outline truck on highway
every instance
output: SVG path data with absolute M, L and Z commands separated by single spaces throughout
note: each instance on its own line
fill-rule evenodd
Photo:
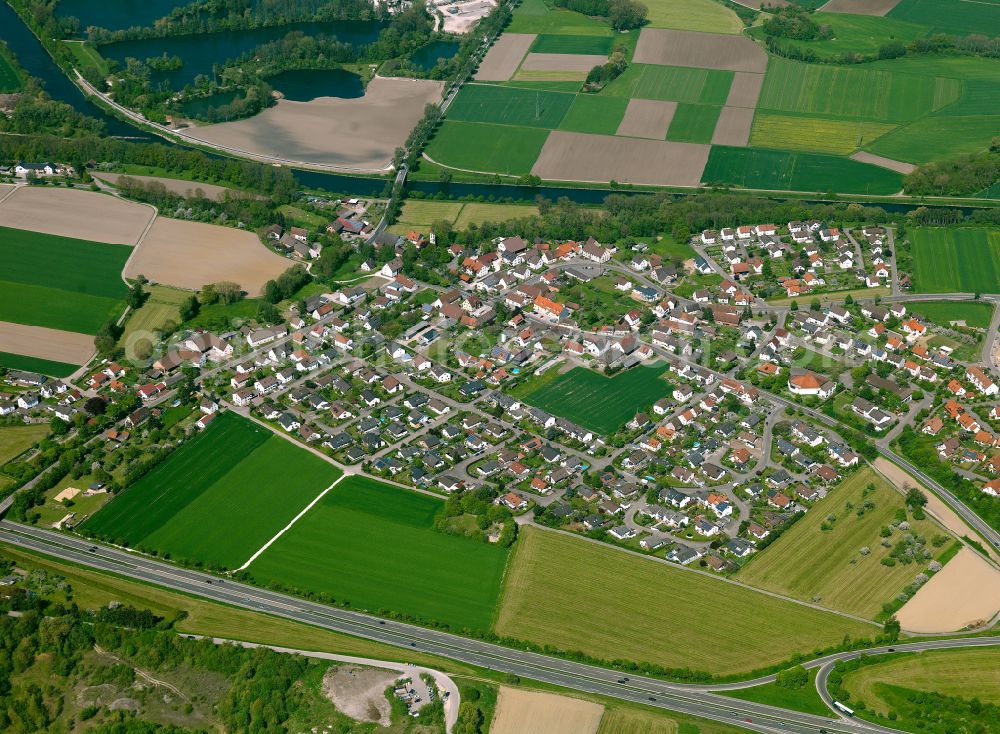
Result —
M 848 716 L 853 716 L 855 711 L 842 703 L 835 700 L 834 703 L 834 707 L 840 711 Z

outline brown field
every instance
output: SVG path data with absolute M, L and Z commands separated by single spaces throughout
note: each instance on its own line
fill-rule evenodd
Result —
M 655 139 L 660 141 L 664 140 L 677 106 L 677 102 L 633 99 L 629 102 L 624 116 L 617 130 L 616 135 L 623 136 Z
M 126 177 L 146 183 L 153 182 L 162 183 L 167 191 L 189 198 L 194 196 L 199 189 L 206 198 L 221 200 L 227 191 L 236 194 L 242 194 L 237 190 L 217 185 L 163 177 L 115 173 L 111 172 L 98 172 L 92 174 L 93 178 L 103 181 L 112 185 L 117 185 L 119 178 Z
M 444 82 L 376 77 L 369 84 L 363 97 L 354 99 L 323 97 L 307 102 L 282 101 L 252 118 L 194 128 L 185 132 L 186 137 L 262 161 L 344 170 L 372 172 L 385 170 L 390 164 L 395 149 L 403 144 L 408 134 L 423 115 L 426 104 L 439 102 Z
M 917 166 L 909 163 L 898 161 L 859 150 L 850 156 L 851 159 L 865 163 L 869 163 L 878 166 L 899 172 L 904 174 L 908 174 L 916 170 Z
M 604 709 L 603 705 L 566 696 L 500 687 L 495 712 L 489 731 L 493 734 L 595 734 L 600 724 Z
M 604 64 L 607 60 L 607 56 L 598 55 L 576 54 L 541 53 L 528 53 L 520 67 L 524 71 L 588 72 L 595 66 Z
M 481 81 L 506 81 L 510 79 L 521 63 L 535 39 L 535 34 L 526 34 L 504 33 L 489 50 L 482 61 L 474 78 Z
M 767 69 L 767 53 L 748 37 L 663 29 L 643 28 L 641 32 L 634 56 L 634 62 L 660 65 L 716 69 L 762 73 Z
M 958 631 L 968 627 L 978 627 L 990 622 L 1000 611 L 1000 573 L 996 569 L 969 547 L 964 547 L 907 602 L 896 614 L 903 630 L 920 633 L 946 633 Z
M 0 321 L 0 351 L 71 364 L 85 364 L 95 352 L 93 336 L 72 332 Z
M 709 154 L 709 145 L 623 138 L 599 135 L 553 131 L 549 136 L 531 172 L 546 180 L 565 180 L 604 183 L 612 180 L 638 184 L 688 186 L 698 186 Z
M 0 184 L 0 202 L 16 189 L 14 184 L 5 184 Z
M 901 0 L 830 0 L 818 10 L 825 12 L 855 14 L 875 16 L 884 16 L 896 6 Z
M 41 187 L 22 187 L 0 202 L 0 226 L 113 244 L 135 245 L 154 216 L 154 209 L 147 205 L 123 200 L 110 195 L 87 191 Z
M 125 277 L 145 276 L 152 282 L 181 288 L 198 289 L 206 284 L 225 280 L 238 283 L 252 296 L 258 295 L 267 281 L 276 277 L 293 265 L 292 261 L 279 256 L 266 248 L 254 233 L 213 225 L 158 217 L 142 243 L 126 266 Z
M 746 147 L 748 143 L 753 122 L 755 110 L 751 108 L 737 107 L 724 107 L 721 112 L 712 137 L 712 144 Z
M 757 103 L 764 79 L 764 74 L 744 72 L 736 72 L 726 101 L 726 107 L 738 107 L 755 108 Z

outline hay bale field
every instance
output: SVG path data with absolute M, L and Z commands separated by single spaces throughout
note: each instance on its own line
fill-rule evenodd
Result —
M 293 265 L 292 261 L 282 257 L 267 249 L 254 233 L 221 226 L 158 217 L 126 267 L 125 277 L 144 275 L 152 282 L 189 289 L 198 289 L 206 284 L 226 280 L 238 283 L 252 296 L 259 295 L 266 281 L 276 277 Z
M 754 118 L 754 109 L 739 107 L 722 107 L 711 141 L 713 145 L 720 145 L 746 147 L 749 141 L 751 129 Z
M 220 201 L 227 192 L 234 194 L 243 194 L 243 192 L 223 186 L 199 182 L 156 176 L 138 175 L 109 172 L 93 172 L 93 178 L 106 182 L 112 185 L 117 185 L 119 180 L 124 177 L 140 181 L 145 184 L 152 182 L 163 184 L 167 191 L 186 197 L 193 197 L 199 189 L 206 197 Z
M 874 636 L 880 628 L 770 596 L 711 576 L 544 529 L 524 525 L 514 551 L 495 627 L 498 634 L 573 650 L 608 659 L 628 659 L 725 675 L 743 673 L 783 661 L 793 654 L 840 643 L 846 633 L 856 638 Z M 780 620 L 781 634 L 774 634 L 775 620 Z
M 912 164 L 891 159 L 863 151 L 858 151 L 849 156 L 853 160 L 878 166 L 906 175 L 913 172 L 918 167 Z
M 830 0 L 820 8 L 822 12 L 851 14 L 877 16 L 884 16 L 892 10 L 901 0 Z
M 763 73 L 767 70 L 768 60 L 766 52 L 748 37 L 652 28 L 643 28 L 633 58 L 635 63 Z
M 0 202 L 0 226 L 26 230 L 111 244 L 135 245 L 155 214 L 152 206 L 123 200 L 107 194 L 71 189 L 26 186 L 19 188 Z
M 376 77 L 367 86 L 363 97 L 351 99 L 321 97 L 308 102 L 298 102 L 282 99 L 277 104 L 250 118 L 198 127 L 185 131 L 186 137 L 265 162 L 291 163 L 366 172 L 384 171 L 389 165 L 395 149 L 403 144 L 407 136 L 422 116 L 426 104 L 439 102 L 444 82 L 425 80 Z
M 593 67 L 604 64 L 607 60 L 607 55 L 556 53 L 528 53 L 520 67 L 522 71 L 580 72 L 585 73 L 590 71 Z
M 567 696 L 516 689 L 503 686 L 499 689 L 494 716 L 489 731 L 493 734 L 596 734 L 605 708 L 599 704 Z
M 515 33 L 503 33 L 489 50 L 480 64 L 474 78 L 481 81 L 506 81 L 510 79 L 519 66 L 535 40 L 535 34 Z
M 725 105 L 731 107 L 740 107 L 755 108 L 764 82 L 765 74 L 742 72 L 735 72 Z
M 93 336 L 84 334 L 36 326 L 32 326 L 0 321 L 0 351 L 61 363 L 80 365 L 88 361 L 95 351 Z
M 615 134 L 619 136 L 647 138 L 658 140 L 663 140 L 666 136 L 677 107 L 677 102 L 634 99 L 629 101 L 623 118 Z
M 970 626 L 980 626 L 989 622 L 1000 612 L 1000 572 L 969 547 L 963 547 L 954 558 L 939 571 L 897 612 L 896 616 L 904 630 L 917 633 L 949 633 L 958 631 Z
M 530 172 L 547 180 L 562 180 L 604 183 L 611 180 L 640 184 L 686 186 L 698 186 L 709 155 L 709 146 L 704 145 L 614 137 L 557 131 L 553 131 L 549 136 Z

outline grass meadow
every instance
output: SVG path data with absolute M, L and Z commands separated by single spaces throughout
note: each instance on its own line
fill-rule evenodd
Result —
M 47 424 L 34 424 L 21 426 L 0 426 L 0 466 L 14 459 L 40 439 L 49 433 L 49 428 Z
M 451 120 L 509 125 L 516 125 L 552 129 L 557 128 L 576 97 L 572 94 L 540 90 L 532 90 L 494 85 L 470 84 L 463 87 L 449 109 L 448 115 Z
M 600 94 L 610 96 L 683 102 L 693 104 L 723 105 L 726 101 L 733 78 L 733 72 L 720 70 L 638 64 L 630 64 L 626 71 L 608 85 Z
M 1000 35 L 1000 13 L 995 2 L 988 0 L 980 2 L 969 2 L 965 0 L 902 0 L 887 14 L 890 19 L 897 19 L 926 25 L 938 32 L 960 35 L 979 34 L 992 37 Z
M 507 575 L 496 628 L 497 633 L 608 659 L 629 659 L 726 675 L 742 673 L 781 662 L 793 655 L 840 643 L 845 635 L 868 637 L 879 631 L 876 627 L 776 598 L 714 578 L 563 534 L 528 526 L 522 529 Z
M 765 550 L 753 557 L 735 576 L 739 581 L 836 610 L 872 619 L 880 612 L 883 603 L 891 601 L 927 564 L 897 564 L 891 567 L 880 563 L 891 551 L 881 546 L 880 529 L 892 522 L 897 510 L 904 507 L 903 497 L 882 478 L 868 468 L 851 476 L 814 504 L 808 513 Z M 933 536 L 948 534 L 930 520 L 910 520 L 911 528 L 929 542 Z M 876 506 L 858 517 L 857 512 L 867 499 Z M 932 550 L 937 558 L 947 551 L 948 544 Z M 870 555 L 862 556 L 858 550 L 864 546 L 870 547 Z M 890 540 L 895 543 L 901 536 L 896 530 Z M 832 529 L 821 529 L 824 522 L 832 525 Z M 866 494 L 868 485 L 874 485 L 874 491 Z M 837 519 L 829 523 L 830 515 Z
M 994 306 L 987 302 L 971 302 L 916 301 L 905 304 L 909 312 L 921 319 L 946 327 L 953 321 L 964 321 L 968 326 L 988 329 L 992 317 Z
M 629 101 L 626 97 L 609 97 L 587 94 L 579 94 L 575 99 L 560 124 L 559 129 L 567 131 L 599 134 L 614 135 L 625 114 Z
M 237 568 L 341 474 L 335 467 L 256 424 L 230 411 L 219 416 L 206 430 L 173 453 L 149 473 L 117 496 L 83 526 L 84 530 L 179 559 Z
M 486 221 L 500 222 L 539 214 L 537 206 L 525 204 L 507 204 L 409 199 L 404 203 L 399 222 L 391 228 L 404 234 L 411 230 L 426 233 L 435 221 L 444 220 L 451 222 L 455 230 L 466 230 L 471 224 L 480 225 Z
M 544 129 L 445 120 L 426 150 L 428 156 L 438 163 L 455 168 L 520 176 L 530 172 L 550 132 Z
M 37 372 L 56 378 L 66 378 L 78 369 L 79 365 L 6 352 L 0 352 L 0 368 Z
M 1000 127 L 1000 115 L 985 115 L 959 116 L 948 114 L 939 114 L 924 118 L 898 128 L 868 145 L 866 149 L 874 153 L 890 158 L 920 164 L 976 153 L 986 148 Z
M 341 482 L 248 568 L 251 574 L 261 582 L 278 582 L 287 587 L 321 593 L 355 608 L 378 612 L 389 611 L 444 623 L 454 628 L 490 629 L 508 555 L 505 548 L 433 530 L 434 518 L 443 505 L 440 499 L 382 483 L 372 479 L 354 476 Z
M 0 50 L 0 93 L 8 93 L 17 91 L 21 88 L 22 80 L 13 60 L 9 55 L 9 51 L 4 50 Z
M 727 34 L 740 34 L 743 29 L 743 23 L 735 13 L 721 4 L 708 0 L 643 0 L 648 10 L 648 27 L 696 31 Z
M 806 41 L 782 38 L 782 46 L 811 50 L 821 59 L 837 57 L 845 53 L 874 54 L 889 38 L 906 42 L 925 37 L 931 34 L 931 29 L 924 25 L 891 18 L 853 14 L 816 12 L 812 16 L 814 22 L 821 25 L 828 25 L 832 30 L 832 37 L 828 40 L 816 41 Z M 759 40 L 764 38 L 763 26 L 757 26 L 750 31 L 750 35 Z
M 949 228 L 923 227 L 913 229 L 909 232 L 914 266 L 913 281 L 914 291 L 920 293 L 955 292 L 973 292 L 1000 293 L 1000 228 L 973 227 L 969 228 Z
M 511 23 L 505 28 L 506 32 L 517 33 L 580 35 L 612 36 L 612 31 L 606 22 L 564 9 L 549 7 L 544 0 L 525 0 L 514 9 Z
M 533 53 L 603 55 L 610 54 L 615 39 L 607 36 L 586 35 L 543 34 L 536 38 L 529 50 Z
M 530 404 L 605 435 L 612 434 L 633 418 L 637 411 L 648 409 L 657 400 L 670 394 L 671 386 L 661 377 L 667 368 L 664 364 L 653 367 L 638 366 L 610 378 L 584 367 L 575 367 L 562 374 L 557 374 L 555 370 L 517 386 L 511 393 Z
M 667 133 L 667 139 L 680 142 L 705 143 L 710 143 L 722 108 L 717 106 L 697 105 L 684 103 L 680 103 L 677 107 Z
M 820 716 L 833 717 L 830 710 L 818 695 L 815 685 L 817 669 L 808 670 L 809 682 L 801 688 L 791 689 L 780 686 L 773 682 L 742 689 L 720 691 L 721 695 L 743 700 L 802 712 Z
M 188 291 L 157 285 L 150 285 L 145 287 L 149 296 L 141 308 L 131 313 L 125 325 L 125 330 L 121 339 L 123 343 L 138 332 L 154 332 L 170 322 L 180 323 L 179 305 L 192 294 Z

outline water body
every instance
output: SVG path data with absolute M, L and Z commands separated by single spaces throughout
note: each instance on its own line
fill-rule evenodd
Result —
M 80 31 L 85 33 L 87 26 L 97 26 L 112 30 L 119 30 L 137 26 L 143 27 L 152 25 L 154 21 L 169 14 L 174 8 L 188 4 L 186 0 L 61 0 L 57 5 L 56 14 L 60 17 L 75 17 L 80 20 Z
M 357 46 L 369 44 L 377 39 L 379 33 L 387 24 L 381 21 L 334 21 L 330 22 L 302 22 L 244 31 L 237 31 L 126 41 L 101 46 L 99 50 L 102 55 L 124 66 L 127 57 L 143 60 L 164 55 L 179 56 L 183 61 L 183 66 L 177 71 L 152 72 L 152 80 L 157 83 L 165 79 L 177 91 L 193 81 L 200 74 L 212 76 L 214 65 L 236 58 L 262 44 L 283 38 L 290 32 L 300 31 L 311 36 L 322 35 L 333 36 L 342 42 Z
M 290 101 L 307 102 L 320 97 L 357 98 L 364 95 L 364 87 L 361 77 L 357 74 L 344 69 L 333 69 L 329 70 L 296 70 L 286 71 L 267 79 L 268 84 Z
M 227 91 L 193 99 L 183 104 L 182 109 L 185 114 L 195 116 L 202 116 L 207 114 L 210 109 L 227 105 L 234 101 L 240 94 L 236 91 Z
M 436 67 L 439 59 L 449 60 L 457 54 L 460 44 L 452 41 L 433 41 L 412 53 L 409 59 L 414 66 L 422 70 L 427 71 Z

